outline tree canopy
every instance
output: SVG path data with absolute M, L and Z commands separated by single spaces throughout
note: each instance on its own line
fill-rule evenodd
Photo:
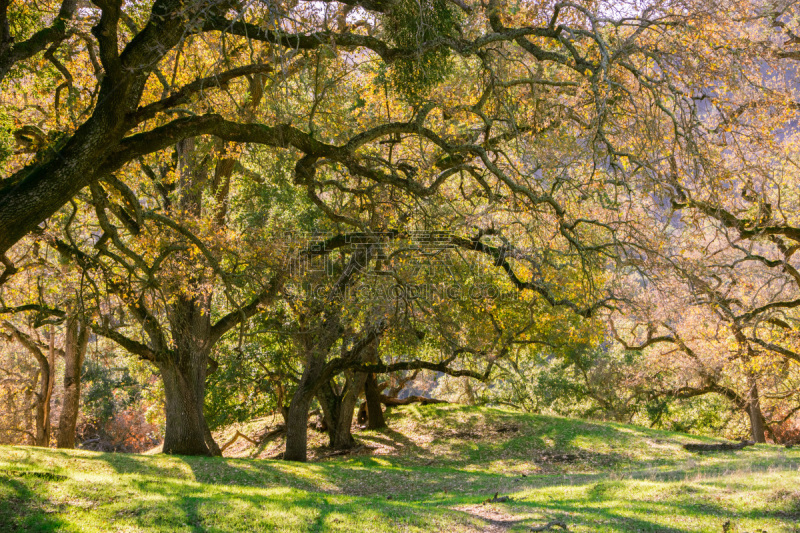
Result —
M 81 368 L 83 331 L 153 365 L 161 377 L 166 409 L 165 452 L 219 454 L 205 415 L 207 384 L 234 374 L 231 361 L 249 361 L 239 375 L 256 375 L 287 423 L 287 458 L 304 460 L 308 411 L 318 401 L 335 447 L 351 445 L 350 423 L 358 394 L 406 377 L 426 371 L 487 381 L 494 370 L 506 377 L 508 386 L 482 389 L 495 400 L 535 406 L 542 402 L 525 382 L 557 358 L 576 374 L 544 388 L 578 396 L 622 417 L 654 406 L 661 397 L 687 399 L 715 393 L 749 416 L 755 441 L 791 418 L 798 361 L 796 310 L 800 306 L 796 146 L 797 9 L 791 2 L 726 1 L 714 6 L 694 0 L 598 1 L 431 0 L 274 2 L 230 0 L 0 1 L 0 240 L 2 307 L 7 338 L 32 354 L 43 378 L 37 406 L 43 406 L 52 377 L 45 349 L 63 325 L 64 359 Z M 626 393 L 602 389 L 600 376 L 624 376 Z M 44 412 L 37 418 L 37 442 L 44 442 Z M 268 363 L 258 358 L 269 345 Z

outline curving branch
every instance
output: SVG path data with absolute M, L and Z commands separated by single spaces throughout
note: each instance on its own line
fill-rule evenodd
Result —
M 8 9 L 12 0 L 0 0 L 0 83 L 4 79 L 8 72 L 16 63 L 28 59 L 50 47 L 56 46 L 66 39 L 69 35 L 67 28 L 69 22 L 74 16 L 77 6 L 77 0 L 63 0 L 59 11 L 51 25 L 36 32 L 27 39 L 16 42 L 10 30 L 8 18 Z
M 132 339 L 111 328 L 92 322 L 91 327 L 94 332 L 113 341 L 129 352 L 136 355 L 145 360 L 155 363 L 163 359 L 164 354 L 153 350 L 146 345 L 138 341 Z
M 424 361 L 417 359 L 409 361 L 387 364 L 380 363 L 362 364 L 351 365 L 349 368 L 355 371 L 369 373 L 389 373 L 407 370 L 418 370 L 422 369 L 445 373 L 454 377 L 470 377 L 482 381 L 487 381 L 494 366 L 493 360 L 489 362 L 484 372 L 478 372 L 466 369 L 454 369 L 448 365 L 455 359 L 451 357 L 444 361 L 439 363 Z
M 130 115 L 129 120 L 131 125 L 137 125 L 146 120 L 153 118 L 159 113 L 166 111 L 190 101 L 193 96 L 210 88 L 225 88 L 234 79 L 260 73 L 270 73 L 274 71 L 274 67 L 270 64 L 258 63 L 235 68 L 213 75 L 198 79 L 173 92 L 170 96 L 158 101 L 139 107 L 136 112 Z
M 213 345 L 226 333 L 245 320 L 253 316 L 262 308 L 268 305 L 276 299 L 283 285 L 284 279 L 283 274 L 278 274 L 269 282 L 265 288 L 246 305 L 230 312 L 218 320 L 211 328 L 210 339 L 209 343 Z

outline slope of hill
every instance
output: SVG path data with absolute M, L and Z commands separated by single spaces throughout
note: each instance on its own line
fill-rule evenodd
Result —
M 550 530 L 589 531 L 688 531 L 800 532 L 800 450 L 761 445 L 734 452 L 692 454 L 681 449 L 683 443 L 703 440 L 685 435 L 623 425 L 520 414 L 511 411 L 447 405 L 396 409 L 389 417 L 390 430 L 356 434 L 363 446 L 356 455 L 324 458 L 324 449 L 314 449 L 318 461 L 306 464 L 247 458 L 200 458 L 114 454 L 0 446 L 0 531 L 144 532 L 317 531 L 521 532 L 550 525 Z M 246 445 L 233 450 L 239 456 L 267 456 L 274 450 Z M 269 431 L 265 420 L 238 429 L 249 435 Z M 483 503 L 496 494 L 510 497 L 505 502 Z

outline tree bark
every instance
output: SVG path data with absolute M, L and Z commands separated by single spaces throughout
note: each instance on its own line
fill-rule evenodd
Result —
M 362 373 L 354 373 L 348 372 L 349 375 L 345 383 L 342 397 L 339 403 L 339 414 L 335 431 L 331 436 L 331 440 L 330 444 L 333 449 L 348 449 L 354 447 L 356 444 L 352 434 L 352 425 L 358 398 L 360 393 L 364 388 L 366 378 L 366 374 Z
M 163 452 L 168 454 L 221 456 L 221 451 L 213 438 L 204 415 L 204 404 L 206 381 L 212 346 L 211 304 L 212 300 L 211 292 L 202 288 L 204 281 L 202 271 L 189 277 L 188 289 L 181 288 L 169 314 L 172 337 L 175 348 L 159 366 L 165 386 L 166 425 Z M 196 147 L 195 138 L 179 141 L 176 146 L 179 174 L 179 192 L 178 203 L 180 210 L 198 217 L 202 214 L 203 194 L 208 182 L 208 169 Z
M 327 349 L 322 350 L 322 355 L 316 353 L 313 338 L 309 335 L 304 335 L 300 340 L 301 345 L 307 354 L 305 368 L 295 392 L 292 397 L 286 418 L 287 428 L 285 452 L 283 458 L 286 460 L 303 462 L 307 461 L 307 450 L 308 414 L 312 400 L 322 384 L 321 378 L 325 365 L 325 356 Z M 325 343 L 328 347 L 332 342 L 329 338 Z M 323 339 L 333 334 L 329 330 L 328 335 L 323 335 Z
M 285 460 L 305 462 L 307 458 L 307 428 L 308 414 L 312 400 L 324 383 L 323 375 L 325 371 L 327 356 L 331 348 L 340 337 L 338 316 L 335 316 L 322 324 L 319 329 L 305 331 L 298 336 L 296 341 L 298 348 L 305 356 L 305 368 L 291 401 L 286 419 L 287 425 L 286 446 L 284 456 Z
M 367 377 L 365 383 L 365 397 L 366 403 L 367 429 L 381 429 L 387 427 L 383 412 L 380 392 L 375 375 L 370 373 Z
M 329 382 L 323 385 L 318 395 L 325 415 L 329 436 L 329 447 L 339 450 L 352 448 L 355 444 L 355 440 L 352 435 L 352 422 L 359 394 L 364 387 L 366 375 L 362 373 L 347 372 L 347 376 L 340 395 L 334 390 L 333 383 Z
M 76 428 L 80 404 L 81 373 L 90 331 L 78 316 L 72 316 L 67 321 L 64 354 L 65 364 L 64 387 L 64 399 L 59 421 L 57 448 L 74 448 Z
M 287 425 L 285 451 L 283 458 L 284 460 L 304 462 L 307 461 L 307 425 L 309 408 L 314 395 L 307 383 L 303 383 L 301 378 L 301 382 L 291 400 L 286 419 Z
M 362 382 L 364 387 L 367 429 L 376 429 L 385 428 L 386 424 L 383 413 L 380 396 L 382 391 L 378 387 L 375 375 L 374 373 L 363 374 Z M 362 357 L 363 361 L 369 363 L 380 363 L 379 347 L 380 339 L 376 337 L 363 352 Z
M 182 293 L 173 306 L 171 316 L 173 341 L 177 347 L 167 359 L 158 363 L 165 389 L 166 426 L 163 452 L 171 454 L 220 456 L 221 452 L 212 436 L 203 412 L 210 347 L 211 330 L 210 315 L 210 295 L 190 296 Z
M 326 362 L 331 348 L 342 335 L 340 319 L 341 310 L 335 311 L 317 327 L 308 329 L 297 335 L 296 342 L 298 348 L 305 356 L 305 366 L 303 374 L 290 404 L 287 420 L 287 433 L 284 460 L 307 461 L 307 428 L 308 413 L 312 399 L 323 385 L 332 378 L 335 373 Z M 363 250 L 352 255 L 345 270 L 335 284 L 336 291 L 340 291 L 351 283 L 354 275 L 361 270 L 368 260 L 367 252 Z M 351 423 L 356 400 L 353 397 L 349 415 Z
M 36 431 L 35 446 L 48 447 L 50 443 L 51 429 L 50 418 L 52 393 L 54 388 L 55 368 L 55 335 L 51 329 L 49 341 L 49 351 L 47 359 L 40 361 L 40 369 L 41 379 L 40 390 L 37 396 L 36 417 Z
M 219 455 L 213 448 L 209 448 L 207 437 L 207 427 L 202 410 L 202 399 L 198 398 L 196 392 L 197 387 L 191 374 L 170 361 L 160 365 L 161 376 L 164 384 L 165 398 L 166 426 L 163 453 L 182 455 Z
M 759 443 L 766 443 L 765 428 L 765 420 L 760 405 L 760 399 L 758 385 L 756 379 L 750 379 L 750 389 L 748 392 L 748 401 L 746 406 L 746 410 L 750 421 L 751 431 L 751 437 L 754 442 Z

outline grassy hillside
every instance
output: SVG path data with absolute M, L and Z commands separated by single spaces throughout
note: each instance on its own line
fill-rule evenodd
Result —
M 449 406 L 398 408 L 389 418 L 390 430 L 357 433 L 365 447 L 355 456 L 329 458 L 306 464 L 243 458 L 192 458 L 48 450 L 20 447 L 0 447 L 0 531 L 150 532 L 369 531 L 465 532 L 470 531 L 527 531 L 557 519 L 564 522 L 572 532 L 599 531 L 722 532 L 727 521 L 734 532 L 800 532 L 800 450 L 763 445 L 734 452 L 694 455 L 681 449 L 681 443 L 702 440 L 684 435 L 629 426 L 521 414 L 503 410 Z M 239 455 L 266 455 L 270 451 L 241 447 L 234 451 Z M 496 492 L 512 498 L 509 502 L 481 504 Z

